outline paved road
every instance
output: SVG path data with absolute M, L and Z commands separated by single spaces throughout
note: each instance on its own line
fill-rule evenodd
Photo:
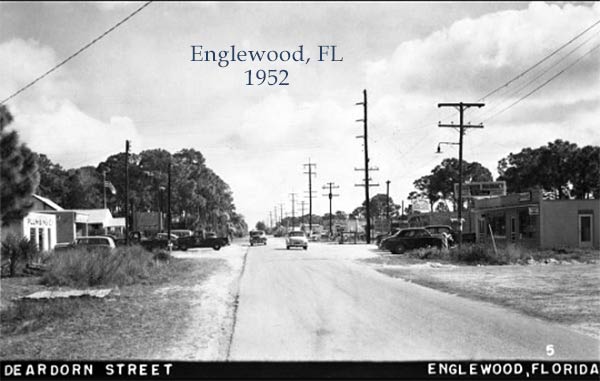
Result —
M 239 305 L 231 350 L 230 360 L 384 360 L 469 359 L 600 359 L 598 341 L 558 326 L 486 303 L 474 301 L 440 292 L 386 276 L 344 257 L 344 247 L 313 243 L 308 250 L 285 250 L 282 239 L 272 239 L 266 247 L 250 247 L 245 270 L 240 286 Z M 556 353 L 552 358 L 546 355 L 546 345 L 553 345 Z M 347 250 L 356 252 L 357 246 L 346 246 Z

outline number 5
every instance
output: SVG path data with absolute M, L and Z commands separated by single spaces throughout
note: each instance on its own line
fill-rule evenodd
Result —
M 549 356 L 553 356 L 555 354 L 554 345 L 547 345 L 546 350 L 547 355 Z

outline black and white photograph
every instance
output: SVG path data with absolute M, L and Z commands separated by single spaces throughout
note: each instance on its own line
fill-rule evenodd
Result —
M 599 379 L 600 360 L 600 2 L 456 2 L 334 2 L 0 1 L 0 185 L 1 195 L 0 362 L 4 379 L 439 379 Z

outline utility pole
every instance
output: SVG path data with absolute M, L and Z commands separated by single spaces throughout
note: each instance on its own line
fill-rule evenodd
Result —
M 274 209 L 275 225 L 276 226 L 278 221 L 277 218 L 277 206 L 275 206 Z
M 386 184 L 386 219 L 388 226 L 389 231 L 391 231 L 390 211 L 389 208 L 389 185 L 391 181 L 387 179 Z
M 269 226 L 271 230 L 273 227 L 273 218 L 272 211 L 269 211 Z
M 128 247 L 130 243 L 129 234 L 129 228 L 130 230 L 129 221 L 129 164 L 129 155 L 130 141 L 126 139 L 126 143 L 125 147 L 126 149 L 125 156 L 126 178 L 125 206 L 125 226 L 126 244 Z
M 292 205 L 292 228 L 296 227 L 295 226 L 295 196 L 298 194 L 294 193 L 290 193 Z
M 476 125 L 464 124 L 464 111 L 471 107 L 476 107 L 480 108 L 484 106 L 484 103 L 466 103 L 461 102 L 457 103 L 439 103 L 437 107 L 455 107 L 459 112 L 459 125 L 438 123 L 438 127 L 451 128 L 459 128 L 459 174 L 458 197 L 458 219 L 459 227 L 458 244 L 460 249 L 462 242 L 462 232 L 463 228 L 462 219 L 462 212 L 463 204 L 462 197 L 463 167 L 462 163 L 463 157 L 463 138 L 465 129 L 472 128 L 483 128 L 483 124 Z
M 106 177 L 106 172 L 107 171 L 103 170 L 103 203 L 104 209 L 107 209 L 106 192 L 106 184 L 107 186 Z
M 300 203 L 301 205 L 301 224 L 304 225 L 304 210 L 305 210 L 304 208 L 306 203 L 303 199 Z
M 283 227 L 283 221 L 284 217 L 283 208 L 283 203 L 279 203 L 280 209 L 280 219 L 282 227 Z
M 334 189 L 338 189 L 339 187 L 332 182 L 328 182 L 325 186 L 321 187 L 324 189 L 329 189 L 329 193 L 328 194 L 324 194 L 323 196 L 327 196 L 329 199 L 329 231 L 330 237 L 333 233 L 332 228 L 332 198 L 337 196 L 338 198 L 339 194 L 333 194 L 332 191 Z
M 380 184 L 369 184 L 370 179 L 369 176 L 369 170 L 377 170 L 377 168 L 369 168 L 368 145 L 367 111 L 367 92 L 365 88 L 363 91 L 363 102 L 356 103 L 356 105 L 363 105 L 364 118 L 356 120 L 358 122 L 363 122 L 363 135 L 356 137 L 364 139 L 364 169 L 355 168 L 355 170 L 364 170 L 364 184 L 358 184 L 355 186 L 365 186 L 365 200 L 366 208 L 365 206 L 366 218 L 366 243 L 369 244 L 371 237 L 370 205 L 369 188 L 371 186 L 377 186 Z
M 308 194 L 309 202 L 309 232 L 312 232 L 312 200 L 314 196 L 313 197 L 312 184 L 312 176 L 317 174 L 312 170 L 313 166 L 316 168 L 316 164 L 310 162 L 310 158 L 309 157 L 309 161 L 307 164 L 303 164 L 304 167 L 308 167 L 308 172 L 304 172 L 304 174 L 308 174 L 309 186 Z
M 168 247 L 170 252 L 172 247 L 171 236 L 171 171 L 171 159 L 169 159 L 168 170 L 168 193 L 167 208 L 168 206 L 167 215 L 167 226 L 168 242 Z

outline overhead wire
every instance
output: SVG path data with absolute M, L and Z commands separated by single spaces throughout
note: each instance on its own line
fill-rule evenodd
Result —
M 117 28 L 126 22 L 134 16 L 140 12 L 149 5 L 153 1 L 148 1 L 138 8 L 116 24 L 84 46 L 56 65 L 41 75 L 6 98 L 0 102 L 0 104 L 5 104 L 5 103 L 18 95 L 34 85 L 41 80 L 68 62 L 103 38 Z

